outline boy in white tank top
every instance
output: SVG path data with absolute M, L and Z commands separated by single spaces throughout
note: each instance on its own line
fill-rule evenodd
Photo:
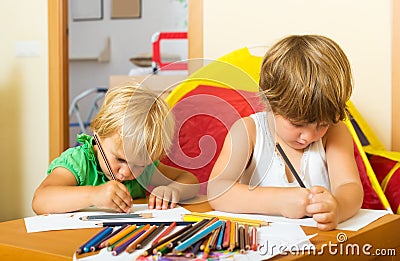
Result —
M 211 205 L 216 210 L 240 213 L 255 213 L 286 216 L 290 218 L 313 217 L 321 230 L 331 230 L 336 228 L 337 224 L 355 215 L 361 206 L 363 198 L 363 190 L 354 156 L 352 137 L 343 122 L 346 116 L 346 103 L 352 94 L 352 80 L 350 64 L 343 50 L 331 39 L 317 35 L 294 35 L 282 39 L 269 49 L 263 60 L 259 85 L 270 105 L 275 121 L 275 130 L 271 132 L 268 123 L 268 116 L 271 112 L 260 112 L 237 121 L 231 128 L 225 140 L 223 147 L 211 173 L 208 185 L 208 198 Z M 286 153 L 305 187 L 300 186 L 278 152 L 274 151 L 275 140 Z M 255 181 L 257 186 L 248 186 Z

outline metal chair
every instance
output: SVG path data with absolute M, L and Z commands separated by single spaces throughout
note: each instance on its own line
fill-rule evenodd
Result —
M 101 105 L 100 103 L 104 97 L 104 96 L 108 89 L 106 88 L 92 88 L 82 92 L 74 98 L 71 104 L 69 109 L 70 127 L 79 127 L 81 133 L 87 133 L 87 128 L 89 127 L 92 120 L 99 110 Z M 87 102 L 88 99 L 90 108 L 85 118 L 82 116 L 82 112 L 80 110 L 79 103 L 83 102 Z M 73 117 L 75 117 L 76 121 L 72 121 Z M 91 97 L 91 102 L 90 100 Z

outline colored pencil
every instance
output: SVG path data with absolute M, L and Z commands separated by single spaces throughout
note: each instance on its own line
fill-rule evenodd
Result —
M 204 241 L 200 240 L 193 246 L 191 253 L 192 254 L 191 257 L 196 257 L 198 253 L 200 250 L 200 246 L 201 246 L 203 242 Z
M 145 251 L 145 252 L 141 255 L 146 256 L 153 253 L 154 248 L 158 247 L 158 246 L 167 242 L 169 242 L 174 239 L 178 236 L 185 232 L 187 230 L 193 225 L 190 224 L 186 226 L 178 231 L 171 234 L 170 235 L 163 238 L 155 245 L 153 247 L 153 245 Z
M 105 244 L 109 238 L 110 238 L 122 231 L 128 227 L 128 225 L 125 225 L 113 230 L 113 232 L 105 238 L 99 243 L 98 244 L 91 247 L 91 251 L 95 251 L 102 248 L 106 247 Z
M 174 222 L 170 224 L 167 229 L 162 232 L 152 243 L 152 245 L 156 245 L 160 240 L 171 232 L 176 226 L 176 222 Z
M 136 249 L 138 244 L 142 242 L 149 236 L 150 236 L 157 227 L 158 226 L 153 225 L 144 233 L 133 242 L 126 247 L 125 251 L 129 253 L 131 253 Z
M 205 249 L 208 242 L 211 236 L 211 234 L 205 237 L 204 238 L 204 239 L 201 245 L 200 246 L 199 250 L 201 251 L 205 251 L 203 250 Z
M 231 222 L 230 235 L 228 251 L 233 252 L 233 249 L 234 251 L 236 245 L 235 238 L 235 232 L 236 228 L 235 223 L 237 222 Z
M 240 226 L 239 229 L 239 250 L 241 254 L 245 254 L 246 253 L 245 246 L 245 230 L 243 226 Z
M 239 247 L 239 225 L 236 221 L 235 224 L 235 247 Z
M 166 241 L 168 242 L 163 242 L 165 243 L 161 244 L 153 249 L 153 254 L 157 254 L 157 256 L 160 252 L 160 257 L 163 253 L 167 253 L 166 252 L 164 249 L 168 248 L 168 246 L 170 243 L 170 241 Z M 162 251 L 163 250 L 165 251 Z
M 305 188 L 305 186 L 300 177 L 291 163 L 289 159 L 282 148 L 278 142 L 276 145 L 276 147 L 283 158 L 286 164 L 297 181 L 301 187 Z
M 140 214 L 134 213 L 121 213 L 117 214 L 114 214 L 92 215 L 80 217 L 79 219 L 85 221 L 89 220 L 106 219 L 111 219 L 130 218 L 151 218 L 153 217 L 151 213 L 144 213 Z
M 131 225 L 135 224 L 136 225 L 145 225 L 147 224 L 154 225 L 158 226 L 163 225 L 167 226 L 175 222 L 177 226 L 185 226 L 189 224 L 194 224 L 198 222 L 196 221 L 191 222 L 179 221 L 172 221 L 168 222 L 158 221 L 148 221 L 150 222 L 142 221 L 118 221 L 114 222 L 110 221 L 112 222 L 100 222 L 95 224 L 98 226 L 104 226 L 102 227 L 113 226 Z
M 190 238 L 180 244 L 174 248 L 174 253 L 186 250 L 187 248 L 195 243 L 199 240 L 203 238 L 209 234 L 214 230 L 223 224 L 221 220 L 217 220 L 217 221 L 209 226 L 208 226 L 197 233 Z
M 224 239 L 223 240 L 222 247 L 224 248 L 228 248 L 230 243 L 230 237 L 231 221 L 229 220 L 228 219 L 225 223 Z
M 218 215 L 209 214 L 205 213 L 193 212 L 189 214 L 184 214 L 183 219 L 185 221 L 197 221 L 201 219 L 199 218 L 212 218 L 217 217 L 222 220 L 228 220 L 235 221 L 241 224 L 247 224 L 251 226 L 268 226 L 269 224 L 268 222 L 261 220 L 250 219 L 235 217 L 224 216 Z
M 110 165 L 108 160 L 100 143 L 98 137 L 96 133 L 93 134 L 95 142 L 98 146 L 100 152 L 104 161 L 109 172 L 113 180 L 116 180 L 115 176 Z
M 130 233 L 136 229 L 136 225 L 129 225 L 128 227 L 117 234 L 110 238 L 105 242 L 104 246 L 107 247 L 114 244 L 115 243 Z
M 177 244 L 179 244 L 192 236 L 205 226 L 206 226 L 210 219 L 203 219 L 192 226 L 186 233 L 182 235 L 182 237 L 178 239 Z
M 222 227 L 222 224 L 221 227 L 220 227 L 216 229 L 212 232 L 212 237 L 209 243 L 209 246 L 210 250 L 215 250 L 220 231 Z M 224 222 L 221 223 L 224 224 Z
M 104 238 L 111 233 L 112 233 L 113 229 L 109 227 L 106 227 L 97 233 L 81 246 L 76 250 L 77 255 L 78 254 L 85 253 L 90 251 L 90 247 L 96 244 L 102 240 Z
M 257 241 L 257 231 L 256 227 L 253 227 L 251 233 L 251 242 L 252 240 L 251 248 L 253 251 L 257 251 L 258 244 Z
M 118 242 L 113 248 L 113 250 L 123 244 L 124 244 L 129 241 L 133 242 L 132 238 L 135 238 L 137 234 L 138 234 L 142 231 L 144 231 L 150 227 L 150 226 L 148 223 L 147 225 L 138 227 L 138 228 L 129 234 L 124 237 L 124 238 L 119 241 Z
M 244 234 L 245 238 L 245 248 L 246 250 L 250 250 L 251 248 L 250 242 L 249 227 L 246 223 L 244 226 L 245 230 Z
M 210 251 L 210 245 L 212 245 L 213 234 L 214 235 L 216 230 L 216 228 L 215 230 L 211 232 L 210 237 L 209 235 L 208 240 L 206 240 L 205 248 L 204 248 L 202 257 L 203 259 L 207 259 L 208 257 L 208 255 Z
M 145 230 L 142 230 L 138 231 L 128 238 L 126 241 L 122 242 L 113 248 L 112 255 L 118 255 L 124 251 L 127 247 L 129 245 L 133 242 L 144 233 L 145 233 Z
M 224 237 L 225 228 L 226 226 L 226 222 L 222 222 L 224 223 L 222 225 L 219 233 L 218 236 L 216 247 L 217 250 L 221 250 L 222 248 L 223 241 Z
M 137 249 L 141 249 L 142 247 L 147 245 L 149 243 L 158 235 L 162 232 L 165 226 L 165 224 L 162 224 L 159 226 L 149 235 L 141 242 L 136 246 Z

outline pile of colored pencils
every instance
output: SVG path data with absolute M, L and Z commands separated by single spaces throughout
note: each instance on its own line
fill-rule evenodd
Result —
M 156 225 L 151 223 L 145 224 L 124 224 L 120 226 L 106 226 L 98 233 L 77 249 L 77 254 L 85 253 L 106 248 L 110 251 L 112 255 L 118 255 L 123 252 L 131 253 L 138 249 L 148 246 L 141 255 L 145 257 L 155 255 L 162 256 L 166 255 L 173 256 L 198 257 L 207 258 L 220 251 L 224 251 L 245 253 L 249 250 L 257 251 L 257 227 L 261 226 L 252 222 L 249 224 L 242 220 L 228 219 L 221 219 L 221 217 L 214 217 L 212 218 L 203 218 L 196 222 L 178 222 L 179 225 L 187 224 L 184 226 L 177 226 L 177 222 Z

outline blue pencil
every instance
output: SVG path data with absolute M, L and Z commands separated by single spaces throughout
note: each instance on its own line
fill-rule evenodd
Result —
M 196 234 L 191 237 L 174 248 L 174 252 L 178 252 L 186 250 L 189 247 L 194 244 L 199 240 L 203 238 L 219 227 L 223 224 L 223 221 L 219 220 L 216 221 L 216 222 L 207 227 L 200 231 Z
M 112 227 L 106 227 L 90 239 L 87 243 L 80 247 L 77 251 L 77 253 L 86 253 L 90 251 L 91 246 L 95 245 L 99 242 L 114 230 L 113 229 Z
M 223 239 L 224 235 L 225 226 L 225 222 L 223 222 L 221 229 L 219 233 L 216 247 L 217 250 L 221 250 L 222 248 Z

